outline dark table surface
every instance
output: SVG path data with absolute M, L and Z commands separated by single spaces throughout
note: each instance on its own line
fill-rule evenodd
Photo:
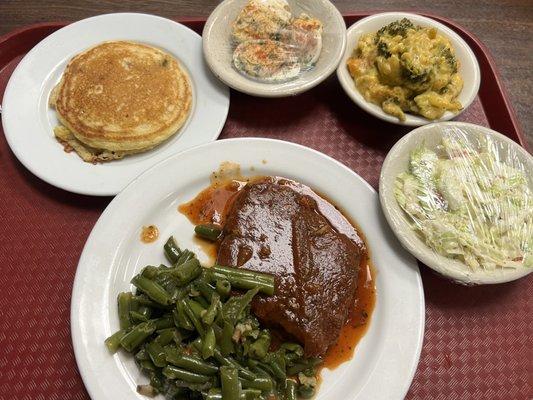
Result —
M 462 25 L 481 39 L 491 52 L 500 71 L 521 125 L 531 145 L 533 142 L 533 115 L 530 111 L 530 106 L 533 101 L 533 86 L 532 81 L 533 55 L 533 0 L 478 0 L 474 1 L 444 0 L 439 2 L 424 0 L 401 0 L 397 1 L 375 0 L 371 2 L 364 2 L 352 0 L 333 0 L 342 12 L 388 10 L 423 11 L 447 17 Z M 88 0 L 0 0 L 0 35 L 21 26 L 40 22 L 77 20 L 101 13 L 133 11 L 151 13 L 171 18 L 197 16 L 206 17 L 219 2 L 215 0 L 105 0 L 98 1 Z

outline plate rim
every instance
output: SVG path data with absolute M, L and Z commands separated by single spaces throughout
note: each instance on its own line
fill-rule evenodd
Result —
M 11 104 L 18 95 L 14 94 L 16 90 L 16 81 L 23 68 L 27 68 L 26 63 L 30 62 L 36 51 L 52 42 L 66 30 L 73 29 L 79 24 L 90 23 L 105 18 L 147 18 L 160 23 L 177 25 L 181 29 L 195 36 L 198 41 L 198 48 L 201 60 L 205 63 L 202 53 L 202 37 L 188 26 L 168 18 L 148 13 L 126 12 L 100 14 L 79 20 L 64 26 L 45 37 L 28 51 L 16 66 L 7 83 L 2 101 L 1 121 L 8 146 L 19 162 L 30 172 L 39 179 L 57 188 L 73 193 L 92 196 L 115 196 L 122 190 L 135 178 L 154 165 L 164 160 L 164 158 L 155 162 L 147 160 L 140 161 L 148 163 L 147 167 L 127 177 L 120 177 L 117 181 L 122 183 L 113 183 L 112 187 L 101 189 L 95 184 L 87 185 L 82 182 L 74 185 L 72 181 L 67 182 L 42 171 L 39 167 L 44 160 L 36 162 L 26 154 L 23 148 L 17 144 L 18 131 L 11 129 L 6 129 L 7 124 L 13 125 L 11 121 L 15 118 L 10 116 Z M 213 86 L 213 90 L 218 91 L 224 98 L 225 102 L 220 104 L 221 118 L 211 135 L 206 135 L 207 142 L 193 145 L 189 148 L 215 141 L 220 135 L 226 123 L 230 106 L 230 89 L 225 83 L 219 81 L 205 64 L 205 71 L 212 76 L 207 75 L 206 80 L 214 82 L 219 87 Z M 184 127 L 185 131 L 190 124 L 199 106 L 198 102 L 197 85 L 194 78 L 195 72 L 179 58 L 180 63 L 184 64 L 192 81 L 193 91 L 193 107 Z M 150 158 L 157 157 L 157 148 L 154 153 Z M 39 118 L 38 110 L 35 112 L 35 119 Z M 46 71 L 47 76 L 54 71 Z M 140 35 L 144 35 L 143 31 L 139 30 Z M 80 163 L 86 164 L 80 159 Z M 155 43 L 154 46 L 161 47 Z M 187 150 L 188 148 L 177 151 Z
M 89 378 L 87 368 L 80 365 L 83 350 L 81 345 L 77 345 L 80 341 L 82 334 L 78 324 L 79 318 L 76 312 L 79 307 L 80 292 L 83 286 L 82 275 L 86 258 L 91 257 L 87 253 L 92 241 L 109 213 L 116 211 L 112 209 L 125 197 L 129 196 L 134 187 L 154 170 L 158 169 L 180 157 L 185 153 L 191 153 L 206 147 L 223 145 L 228 142 L 257 143 L 272 143 L 291 147 L 297 151 L 308 151 L 322 158 L 326 161 L 334 164 L 336 168 L 342 168 L 365 186 L 370 192 L 377 204 L 375 206 L 379 213 L 379 219 L 382 215 L 376 190 L 355 172 L 340 162 L 325 154 L 311 148 L 295 143 L 276 139 L 262 138 L 247 138 L 226 139 L 204 144 L 190 148 L 161 161 L 137 177 L 118 195 L 111 201 L 99 218 L 87 239 L 80 257 L 75 276 L 72 291 L 70 316 L 71 330 L 71 335 L 77 366 L 86 388 L 91 395 L 96 394 L 91 386 L 96 378 L 92 376 L 93 382 Z M 417 290 L 417 308 L 412 310 L 418 317 L 416 343 L 413 348 L 414 352 L 401 356 L 409 362 L 409 372 L 404 376 L 404 380 L 398 389 L 398 398 L 403 398 L 408 391 L 417 370 L 423 345 L 423 341 L 425 329 L 425 299 L 423 285 L 419 267 L 414 258 L 408 255 L 408 259 L 413 263 L 416 268 L 414 285 Z M 395 241 L 395 237 L 391 232 L 387 233 L 388 226 L 383 218 L 382 227 L 375 228 L 384 236 L 388 235 Z M 390 251 L 401 257 L 401 253 L 396 253 L 401 247 L 398 242 Z M 368 380 L 375 373 L 371 371 Z M 363 386 L 360 393 L 365 390 L 367 386 Z

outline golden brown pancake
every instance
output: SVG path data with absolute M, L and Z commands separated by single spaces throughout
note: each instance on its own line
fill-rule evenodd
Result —
M 66 142 L 87 161 L 102 161 L 122 157 L 126 154 L 144 151 L 154 147 L 175 134 L 185 122 L 190 112 L 192 100 L 190 81 L 186 73 L 177 60 L 167 53 L 153 47 L 137 43 L 122 41 L 115 41 L 100 44 L 74 57 L 68 64 L 60 82 L 51 95 L 50 102 L 56 109 L 60 122 L 73 134 L 70 138 L 64 130 L 55 133 L 60 141 Z M 97 158 L 83 157 L 76 147 L 83 146 Z M 79 146 L 73 146 L 72 140 L 80 141 Z

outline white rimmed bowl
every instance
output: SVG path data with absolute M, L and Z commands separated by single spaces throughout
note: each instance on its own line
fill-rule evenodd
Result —
M 353 79 L 350 75 L 346 65 L 347 60 L 352 54 L 357 45 L 360 38 L 363 34 L 374 32 L 394 21 L 404 18 L 408 18 L 416 25 L 427 27 L 433 27 L 449 39 L 456 52 L 456 56 L 460 63 L 459 72 L 464 81 L 464 86 L 458 98 L 464 110 L 470 105 L 475 98 L 479 89 L 480 81 L 480 69 L 476 58 L 473 52 L 464 40 L 454 31 L 442 24 L 430 18 L 415 14 L 399 12 L 389 12 L 369 16 L 353 24 L 347 31 L 347 44 L 345 52 L 337 69 L 337 76 L 343 88 L 349 97 L 360 107 L 367 112 L 380 119 L 392 123 L 409 126 L 419 126 L 432 123 L 450 120 L 460 114 L 447 111 L 439 120 L 429 120 L 423 117 L 407 113 L 405 121 L 401 121 L 397 118 L 384 112 L 380 106 L 366 101 L 356 87 Z
M 407 170 L 410 152 L 422 144 L 429 148 L 434 149 L 440 143 L 445 130 L 457 128 L 466 134 L 466 138 L 475 142 L 482 135 L 487 135 L 495 146 L 503 163 L 512 158 L 514 165 L 518 164 L 524 166 L 530 187 L 533 187 L 533 157 L 523 148 L 507 137 L 488 128 L 472 124 L 460 122 L 446 122 L 426 125 L 413 130 L 396 143 L 385 158 L 380 175 L 379 194 L 382 209 L 389 224 L 404 248 L 426 265 L 442 275 L 456 282 L 468 285 L 491 284 L 502 283 L 515 280 L 527 275 L 533 271 L 531 268 L 508 269 L 501 269 L 493 271 L 486 271 L 481 269 L 473 271 L 463 263 L 437 254 L 422 241 L 411 227 L 407 216 L 398 204 L 394 194 L 394 185 L 397 175 Z
M 312 88 L 320 83 L 334 72 L 343 56 L 346 44 L 346 26 L 342 16 L 335 6 L 329 0 L 288 0 L 293 17 L 303 12 L 318 19 L 323 23 L 324 29 L 322 36 L 322 51 L 316 65 L 311 69 L 302 73 L 295 79 L 290 81 L 277 83 L 266 83 L 253 80 L 238 72 L 232 65 L 233 47 L 231 43 L 231 25 L 248 0 L 226 0 L 219 4 L 209 17 L 203 31 L 203 49 L 205 58 L 212 72 L 226 84 L 234 89 L 254 96 L 267 97 L 282 97 L 299 94 Z

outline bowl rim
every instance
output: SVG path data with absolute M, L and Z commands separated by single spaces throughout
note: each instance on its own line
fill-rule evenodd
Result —
M 522 155 L 527 161 L 529 171 L 533 171 L 533 157 L 523 148 L 514 141 L 498 132 L 486 127 L 469 123 L 451 121 L 428 124 L 414 129 L 398 141 L 391 149 L 385 159 L 380 173 L 379 188 L 379 198 L 384 215 L 389 225 L 403 247 L 421 262 L 433 270 L 457 283 L 468 285 L 495 284 L 509 282 L 525 276 L 533 272 L 533 268 L 514 269 L 507 269 L 495 274 L 482 270 L 472 271 L 462 262 L 448 258 L 436 253 L 423 242 L 409 226 L 406 215 L 397 203 L 393 188 L 395 179 L 392 175 L 393 166 L 400 155 L 408 153 L 433 130 L 451 126 L 463 129 L 467 135 L 476 135 L 480 133 L 487 135 L 498 142 Z
M 481 81 L 481 72 L 477 58 L 471 48 L 461 36 L 451 28 L 432 18 L 420 14 L 408 12 L 385 12 L 383 13 L 377 13 L 361 19 L 350 26 L 347 31 L 347 43 L 344 54 L 337 69 L 337 76 L 339 81 L 345 92 L 352 100 L 356 104 L 366 112 L 378 118 L 387 122 L 399 125 L 416 127 L 434 123 L 448 121 L 458 116 L 468 108 L 475 99 L 478 93 Z M 385 113 L 379 106 L 366 101 L 359 92 L 355 86 L 352 78 L 345 67 L 345 62 L 354 50 L 356 43 L 351 46 L 348 43 L 355 42 L 351 38 L 356 30 L 376 20 L 387 19 L 391 17 L 400 18 L 408 18 L 418 23 L 424 23 L 435 27 L 449 39 L 454 47 L 461 47 L 467 52 L 470 68 L 472 68 L 473 76 L 470 87 L 471 94 L 463 104 L 463 108 L 458 113 L 446 112 L 440 119 L 434 120 L 430 120 L 423 117 L 408 113 L 406 113 L 406 121 L 401 121 L 395 117 Z M 466 66 L 465 60 L 461 60 L 464 66 Z M 466 86 L 466 81 L 462 90 L 464 91 Z
M 213 74 L 225 84 L 236 90 L 253 96 L 274 98 L 279 97 L 285 97 L 299 94 L 308 90 L 318 85 L 334 73 L 345 53 L 346 45 L 346 25 L 343 17 L 340 12 L 332 2 L 328 0 L 314 0 L 318 4 L 322 4 L 322 7 L 329 9 L 334 18 L 335 24 L 339 26 L 339 34 L 337 39 L 340 40 L 340 47 L 335 57 L 330 58 L 328 62 L 322 67 L 323 70 L 314 78 L 286 88 L 282 87 L 285 82 L 277 83 L 270 83 L 267 85 L 261 82 L 256 82 L 251 79 L 247 79 L 244 83 L 236 81 L 232 78 L 231 74 L 227 73 L 224 68 L 219 68 L 219 63 L 212 55 L 210 51 L 210 44 L 211 32 L 218 16 L 224 12 L 229 7 L 235 7 L 234 3 L 239 0 L 224 0 L 213 10 L 206 21 L 202 34 L 202 46 L 205 60 Z

